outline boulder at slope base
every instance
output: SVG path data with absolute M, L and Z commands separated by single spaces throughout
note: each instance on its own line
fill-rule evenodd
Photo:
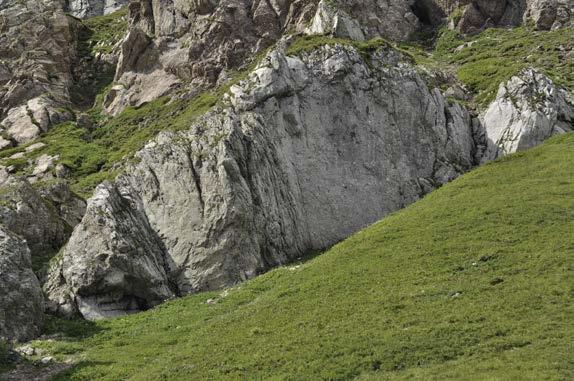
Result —
M 500 86 L 496 99 L 490 105 L 481 117 L 482 124 L 487 140 L 487 149 L 482 161 L 491 160 L 503 155 L 534 147 L 553 135 L 568 132 L 574 130 L 574 95 L 556 85 L 545 75 L 533 69 L 527 69 Z

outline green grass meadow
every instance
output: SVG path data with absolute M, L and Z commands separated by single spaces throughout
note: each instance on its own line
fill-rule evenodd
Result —
M 542 146 L 487 164 L 465 175 L 410 206 L 383 219 L 307 262 L 279 268 L 229 290 L 197 294 L 167 303 L 144 313 L 98 322 L 50 320 L 47 333 L 61 333 L 61 339 L 37 341 L 33 344 L 55 355 L 58 360 L 73 359 L 78 365 L 55 379 L 60 380 L 354 380 L 574 380 L 574 133 L 553 138 Z

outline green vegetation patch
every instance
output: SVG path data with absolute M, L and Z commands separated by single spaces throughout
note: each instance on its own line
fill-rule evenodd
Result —
M 25 159 L 16 159 L 22 161 L 33 160 L 42 154 L 57 155 L 61 156 L 59 162 L 67 166 L 71 173 L 71 186 L 74 191 L 83 196 L 88 196 L 96 185 L 103 181 L 114 178 L 118 174 L 116 166 L 122 159 L 127 158 L 141 148 L 161 131 L 166 130 L 176 130 L 188 127 L 193 120 L 211 108 L 216 102 L 216 98 L 209 94 L 203 94 L 188 101 L 171 101 L 166 97 L 144 105 L 138 108 L 129 107 L 116 117 L 104 121 L 101 126 L 93 129 L 83 128 L 72 122 L 59 125 L 54 127 L 38 140 L 47 146 L 26 155 Z M 14 160 L 6 159 L 7 164 Z
M 63 332 L 68 337 L 54 341 L 38 341 L 33 344 L 51 352 L 59 359 L 73 358 L 79 361 L 76 367 L 61 375 L 57 380 L 242 380 L 246 379 L 281 380 L 380 380 L 508 379 L 533 380 L 574 380 L 573 336 L 574 216 L 574 133 L 552 139 L 544 145 L 483 166 L 463 176 L 403 210 L 358 233 L 310 261 L 277 269 L 226 291 L 201 293 L 169 302 L 147 312 L 93 323 L 55 320 L 49 324 L 51 333 Z
M 454 31 L 446 30 L 441 31 L 432 52 L 411 44 L 403 44 L 401 47 L 411 53 L 417 63 L 427 67 L 452 71 L 476 96 L 476 103 L 482 108 L 495 99 L 500 83 L 505 82 L 525 68 L 533 67 L 542 71 L 557 83 L 574 91 L 574 30 L 566 29 L 551 31 L 536 31 L 527 26 L 511 29 L 489 29 L 476 36 L 463 37 Z
M 85 20 L 81 20 L 82 25 L 86 28 L 82 28 L 79 38 L 79 45 L 80 54 L 89 55 L 99 53 L 111 53 L 116 44 L 123 38 L 128 28 L 127 11 L 127 6 L 115 12 L 107 15 L 89 18 Z

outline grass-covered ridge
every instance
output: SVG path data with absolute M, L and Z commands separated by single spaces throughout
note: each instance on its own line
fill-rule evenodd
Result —
M 512 29 L 488 29 L 479 35 L 464 37 L 451 30 L 442 30 L 432 51 L 425 51 L 412 45 L 403 44 L 402 48 L 410 52 L 420 65 L 453 71 L 461 82 L 467 85 L 476 96 L 476 101 L 479 106 L 483 107 L 495 98 L 499 85 L 518 73 L 526 67 L 535 67 L 545 73 L 557 83 L 574 91 L 574 29 L 565 29 L 550 31 L 536 31 L 528 27 L 520 27 Z
M 263 379 L 267 380 L 468 379 L 566 380 L 574 378 L 574 306 L 573 302 L 574 250 L 574 133 L 554 138 L 542 146 L 486 165 L 437 190 L 418 202 L 355 235 L 307 263 L 280 268 L 225 292 L 202 293 L 167 303 L 145 313 L 94 323 L 51 321 L 49 333 L 64 332 L 68 338 L 34 344 L 52 352 L 60 360 L 72 357 L 80 363 L 58 380 L 136 380 Z

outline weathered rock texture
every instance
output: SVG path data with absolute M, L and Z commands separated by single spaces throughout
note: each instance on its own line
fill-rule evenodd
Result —
M 39 334 L 43 319 L 44 305 L 42 290 L 37 276 L 32 269 L 32 260 L 45 260 L 58 251 L 68 240 L 74 226 L 78 224 L 85 208 L 85 202 L 71 192 L 65 183 L 55 183 L 34 187 L 25 180 L 7 175 L 0 183 L 0 338 L 6 338 L 10 340 L 28 340 Z
M 0 5 L 0 85 L 0 133 L 12 144 L 17 144 L 30 142 L 51 125 L 70 119 L 72 115 L 63 108 L 69 105 L 69 88 L 71 81 L 70 68 L 75 56 L 74 43 L 70 18 L 65 15 L 58 1 L 42 1 L 30 0 L 26 1 L 4 0 Z
M 129 0 L 68 0 L 68 11 L 74 16 L 80 18 L 85 18 L 108 14 L 116 11 L 129 2 Z
M 532 21 L 537 29 L 542 30 L 552 30 L 574 26 L 574 0 L 530 0 L 525 15 L 525 21 Z
M 436 6 L 432 0 L 419 0 L 382 2 L 376 1 L 322 0 L 319 4 L 310 26 L 305 31 L 310 34 L 329 34 L 334 36 L 359 40 L 369 39 L 375 37 L 382 37 L 402 41 L 412 38 L 414 34 L 422 29 L 424 25 L 438 26 L 445 15 L 440 7 Z
M 53 311 L 79 311 L 87 318 L 105 317 L 148 307 L 172 296 L 231 285 L 314 250 L 329 246 L 355 231 L 412 202 L 438 185 L 447 182 L 472 166 L 474 147 L 468 113 L 458 105 L 449 105 L 438 90 L 429 90 L 417 72 L 392 49 L 384 48 L 373 55 L 369 64 L 353 48 L 339 46 L 322 48 L 301 58 L 285 56 L 281 51 L 273 51 L 246 80 L 231 89 L 226 102 L 228 106 L 209 113 L 184 133 L 163 133 L 137 154 L 138 158 L 115 183 L 100 186 L 89 203 L 88 211 L 65 248 L 60 266 L 53 269 L 48 291 Z
M 43 296 L 41 287 L 31 267 L 30 252 L 24 240 L 0 226 L 0 339 L 21 341 L 28 340 L 39 334 L 43 324 Z
M 57 251 L 69 238 L 73 227 L 78 223 L 78 219 L 83 213 L 85 206 L 83 201 L 71 193 L 65 184 L 55 185 L 42 191 L 47 195 L 43 196 L 24 179 L 10 178 L 2 187 L 0 198 L 0 223 L 7 229 L 17 234 L 25 239 L 34 256 Z M 51 201 L 52 196 L 56 203 Z
M 574 96 L 567 91 L 555 85 L 551 80 L 541 73 L 532 69 L 527 69 L 507 82 L 501 85 L 495 100 L 481 117 L 482 125 L 485 132 L 488 145 L 483 161 L 494 159 L 499 156 L 534 147 L 553 135 L 568 132 L 574 130 Z

